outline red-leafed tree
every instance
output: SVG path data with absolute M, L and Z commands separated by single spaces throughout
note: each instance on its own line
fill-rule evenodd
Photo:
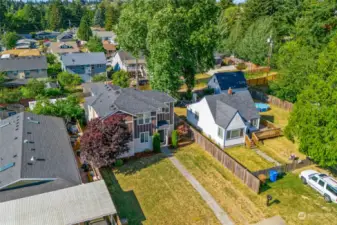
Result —
M 99 168 L 104 166 L 108 166 L 115 162 L 116 158 L 129 150 L 128 143 L 131 139 L 131 134 L 129 131 L 123 115 L 114 115 L 103 121 L 98 118 L 90 121 L 81 139 L 81 158 L 82 160 L 92 164 L 94 166 Z

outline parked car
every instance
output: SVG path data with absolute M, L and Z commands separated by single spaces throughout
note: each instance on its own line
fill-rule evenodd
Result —
M 301 172 L 299 176 L 303 183 L 308 185 L 318 192 L 323 196 L 324 196 L 325 201 L 330 202 L 337 203 L 337 181 L 333 178 L 325 174 L 320 173 L 314 170 L 306 170 Z

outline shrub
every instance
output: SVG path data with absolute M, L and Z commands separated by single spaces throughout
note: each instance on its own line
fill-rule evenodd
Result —
M 203 90 L 203 94 L 204 96 L 207 95 L 213 95 L 214 93 L 214 89 L 212 88 L 207 88 Z
M 177 130 L 173 130 L 172 133 L 172 146 L 173 148 L 177 148 L 178 146 L 178 134 Z
M 187 137 L 188 135 L 189 129 L 187 125 L 183 123 L 181 124 L 177 127 L 177 133 L 179 137 Z
M 239 70 L 243 70 L 247 68 L 248 67 L 244 64 L 246 63 L 240 63 L 235 67 Z
M 121 159 L 117 159 L 115 163 L 116 167 L 119 167 L 123 165 L 123 160 Z
M 153 136 L 153 151 L 157 153 L 161 152 L 160 151 L 160 137 L 159 133 L 155 133 Z

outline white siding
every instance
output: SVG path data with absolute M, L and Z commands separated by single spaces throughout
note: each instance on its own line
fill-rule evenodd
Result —
M 117 52 L 112 59 L 112 68 L 114 68 L 116 64 L 119 64 L 120 70 L 128 71 L 127 70 L 127 68 L 126 67 L 122 61 L 119 54 L 117 53 L 119 52 Z
M 208 85 L 209 88 L 213 88 L 215 92 L 213 93 L 220 93 L 221 90 L 220 89 L 219 84 L 218 84 L 216 79 L 215 76 L 211 76 L 213 77 L 209 80 Z
M 221 147 L 224 147 L 224 137 L 219 139 L 218 134 L 218 126 L 215 122 L 212 115 L 206 100 L 205 99 L 205 98 L 200 101 L 200 102 L 192 104 L 188 106 L 187 116 L 187 120 L 196 127 L 201 130 L 204 134 L 210 138 Z M 195 120 L 195 111 L 199 112 L 199 120 Z
M 245 136 L 246 130 L 246 126 L 241 116 L 240 116 L 238 112 L 234 117 L 231 122 L 228 126 L 226 130 L 225 139 L 227 136 L 227 131 L 239 129 L 243 128 L 244 130 L 244 134 Z M 242 144 L 245 142 L 244 136 L 242 138 L 238 138 L 229 140 L 226 139 L 225 141 L 225 145 L 226 147 L 235 145 Z

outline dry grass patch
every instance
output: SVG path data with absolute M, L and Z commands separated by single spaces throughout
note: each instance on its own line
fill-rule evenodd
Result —
M 280 215 L 286 221 L 288 225 L 306 225 L 329 224 L 337 224 L 337 205 L 324 202 L 323 197 L 309 187 L 302 184 L 298 176 L 299 170 L 288 174 L 274 183 L 267 182 L 267 184 L 259 195 L 254 193 L 209 154 L 197 145 L 193 144 L 179 149 L 175 155 L 180 161 L 196 178 L 224 209 L 234 221 L 237 224 L 250 224 L 275 215 Z M 272 203 L 268 208 L 266 205 L 266 195 L 272 195 L 273 199 Z M 306 216 L 304 220 L 299 219 L 298 214 L 304 212 Z M 308 169 L 307 167 L 300 170 Z
M 196 178 L 211 195 L 215 198 L 218 203 L 229 215 L 236 224 L 244 224 L 256 222 L 265 217 L 264 212 L 258 208 L 250 198 L 258 200 L 258 196 L 246 187 L 236 178 L 232 175 L 230 171 L 226 169 L 209 154 L 200 148 L 200 146 L 196 144 L 192 144 L 178 149 L 175 155 L 179 160 Z
M 206 74 L 196 74 L 195 77 L 195 86 L 193 90 L 200 90 L 206 88 L 207 88 L 207 86 L 208 82 L 211 77 L 210 75 Z M 183 84 L 179 91 L 182 92 L 187 91 L 187 86 L 184 84 Z
M 190 184 L 163 154 L 158 154 L 153 156 L 140 159 L 129 162 L 113 172 L 109 169 L 103 169 L 102 174 L 121 218 L 127 218 L 130 225 L 137 225 L 141 224 L 146 225 L 164 225 L 168 224 L 172 225 L 191 224 L 201 225 L 208 224 L 220 224 L 208 206 Z
M 281 137 L 270 139 L 265 140 L 262 142 L 264 143 L 259 146 L 259 149 L 263 151 L 271 157 L 281 163 L 289 163 L 292 161 L 289 158 L 291 154 L 294 154 L 301 159 L 305 159 L 306 157 L 303 153 L 299 152 L 298 148 L 298 144 L 289 141 L 285 136 Z
M 268 104 L 270 105 L 270 109 L 268 111 L 264 112 L 260 112 L 261 118 L 262 119 L 267 120 L 277 125 L 282 128 L 285 128 L 288 123 L 289 115 L 290 117 L 290 112 L 274 105 Z M 261 101 L 256 101 L 259 102 Z
M 267 161 L 260 156 L 254 151 L 251 149 L 246 148 L 243 146 L 239 146 L 235 147 L 227 148 L 224 151 L 234 158 L 240 163 L 250 170 L 251 171 L 256 171 L 268 168 L 275 166 L 273 163 Z
M 175 114 L 176 114 L 180 117 L 186 118 L 187 116 L 187 111 L 186 107 L 175 107 L 174 110 Z

